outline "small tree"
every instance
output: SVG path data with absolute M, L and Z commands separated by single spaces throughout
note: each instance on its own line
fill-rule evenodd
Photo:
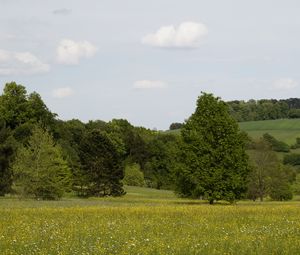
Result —
M 125 168 L 125 176 L 123 180 L 123 182 L 125 185 L 134 186 L 138 186 L 142 187 L 145 186 L 144 174 L 143 173 L 140 168 L 139 164 L 135 163 L 133 164 L 128 164 Z
M 262 202 L 264 198 L 269 192 L 271 179 L 271 174 L 274 169 L 279 169 L 279 161 L 275 153 L 271 149 L 269 144 L 264 140 L 262 138 L 261 140 L 253 144 L 253 150 L 248 151 L 252 165 L 252 169 L 249 176 L 248 189 L 248 197 L 255 201 L 258 197 Z
M 16 158 L 12 168 L 14 176 L 14 188 L 17 193 L 24 197 L 32 197 L 44 199 L 57 199 L 62 197 L 65 191 L 69 190 L 70 187 L 71 173 L 66 161 L 62 157 L 61 147 L 55 145 L 51 136 L 48 132 L 36 126 L 33 130 L 27 146 L 23 146 L 18 150 Z
M 270 145 L 263 138 L 261 140 L 255 143 L 252 150 L 249 151 L 249 155 L 252 163 L 252 170 L 249 176 L 248 191 L 248 197 L 255 201 L 258 197 L 263 202 L 264 197 L 268 195 L 274 200 L 288 200 L 292 198 L 292 193 L 291 184 L 295 179 L 295 173 L 294 169 L 290 166 L 283 166 L 280 162 L 275 153 L 271 150 Z
M 175 173 L 176 191 L 183 196 L 198 198 L 202 197 L 208 200 L 211 204 L 216 200 L 225 200 L 233 202 L 235 200 L 241 198 L 246 190 L 246 181 L 248 174 L 248 158 L 245 152 L 245 142 L 239 130 L 238 125 L 234 119 L 230 116 L 228 106 L 224 102 L 210 94 L 203 93 L 198 99 L 196 111 L 187 121 L 181 131 L 183 141 L 180 160 Z

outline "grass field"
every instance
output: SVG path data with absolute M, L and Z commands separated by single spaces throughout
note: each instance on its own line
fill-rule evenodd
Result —
M 277 120 L 254 121 L 244 122 L 239 123 L 240 128 L 248 133 L 252 138 L 256 139 L 260 137 L 265 133 L 269 133 L 277 139 L 291 145 L 295 143 L 297 137 L 300 137 L 300 119 L 281 119 Z M 177 130 L 165 131 L 168 133 L 179 134 L 181 130 Z
M 136 254 L 300 254 L 300 205 L 298 201 L 284 203 L 274 202 L 241 202 L 235 205 L 230 205 L 223 203 L 211 206 L 201 201 L 178 199 L 169 191 L 160 191 L 143 188 L 127 187 L 127 195 L 121 198 L 83 199 L 68 198 L 61 201 L 35 201 L 31 200 L 23 201 L 13 198 L 6 198 L 0 199 L 0 254 Z
M 291 145 L 295 143 L 296 137 L 300 137 L 300 119 L 280 119 L 278 120 L 255 121 L 247 122 L 243 122 L 239 123 L 241 129 L 247 132 L 250 136 L 254 138 L 258 138 L 262 136 L 264 133 L 268 133 L 275 137 L 275 138 L 288 144 Z

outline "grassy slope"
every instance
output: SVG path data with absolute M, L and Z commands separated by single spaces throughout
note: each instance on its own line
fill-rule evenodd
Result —
M 279 140 L 287 143 L 290 145 L 295 143 L 295 141 L 296 137 L 300 137 L 300 119 L 281 119 L 279 120 L 254 121 L 248 122 L 243 122 L 239 123 L 241 129 L 247 132 L 251 137 L 256 138 L 261 137 L 264 133 L 268 133 L 272 135 Z

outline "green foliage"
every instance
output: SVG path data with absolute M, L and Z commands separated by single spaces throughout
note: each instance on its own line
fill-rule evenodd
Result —
M 22 124 L 21 124 L 14 129 L 13 131 L 13 135 L 16 140 L 20 143 L 24 145 L 27 144 L 29 139 L 32 134 L 32 131 L 35 125 L 30 122 L 26 122 Z
M 292 146 L 295 142 L 295 139 L 299 136 L 300 130 L 300 119 L 279 119 L 277 120 L 254 121 L 246 122 L 240 122 L 239 125 L 242 130 L 248 133 L 250 137 L 257 140 L 264 135 L 262 134 L 268 133 L 277 139 L 277 140 L 282 141 Z
M 82 176 L 85 181 L 86 191 L 86 196 L 119 196 L 124 194 L 121 181 L 124 177 L 124 173 L 122 161 L 122 155 L 119 154 L 117 149 L 114 144 L 107 135 L 107 134 L 98 130 L 91 130 L 86 133 L 80 143 L 79 152 L 82 168 Z
M 204 94 L 198 98 L 196 111 L 187 121 L 181 131 L 183 141 L 180 160 L 175 172 L 176 190 L 180 195 L 198 198 L 203 197 L 213 203 L 214 200 L 224 200 L 233 201 L 241 198 L 246 190 L 246 181 L 248 174 L 248 159 L 244 148 L 245 144 L 236 122 L 229 114 L 228 106 L 224 102 L 210 94 L 202 93 Z
M 271 189 L 270 194 L 270 198 L 277 201 L 285 201 L 290 200 L 293 198 L 293 194 L 291 186 L 287 183 L 280 182 L 279 185 Z M 277 184 L 276 182 L 275 184 Z
M 172 134 L 156 134 L 152 139 L 147 145 L 148 155 L 147 162 L 144 167 L 145 179 L 148 187 L 151 187 L 159 189 L 170 189 L 174 188 L 173 182 L 172 169 L 174 168 L 176 153 L 178 153 L 178 137 Z
M 296 195 L 300 195 L 300 174 L 297 174 L 295 181 L 292 185 L 292 192 Z
M 32 135 L 29 140 L 27 146 L 23 146 L 18 150 L 17 155 L 12 167 L 14 178 L 14 189 L 20 196 L 27 197 L 34 197 L 38 199 L 58 199 L 62 197 L 65 191 L 69 190 L 70 185 L 71 173 L 66 161 L 62 157 L 61 148 L 55 144 L 50 134 L 37 126 L 32 131 Z
M 85 184 L 85 181 L 82 175 L 80 158 L 79 157 L 79 145 L 86 131 L 85 124 L 79 120 L 73 119 L 72 120 L 66 121 L 56 120 L 54 132 L 54 137 L 57 143 L 61 146 L 63 158 L 67 161 L 70 168 L 72 172 L 72 179 L 73 187 L 72 187 L 75 191 L 80 192 Z
M 298 137 L 296 137 L 296 140 L 295 145 L 294 143 L 291 147 L 291 149 L 295 149 L 300 148 L 300 138 Z
M 252 170 L 249 176 L 248 189 L 248 197 L 255 201 L 258 197 L 263 202 L 264 197 L 268 195 L 274 200 L 288 200 L 292 198 L 292 194 L 291 185 L 295 178 L 295 171 L 291 167 L 283 166 L 280 162 L 275 153 L 271 149 L 269 143 L 262 139 L 256 143 L 254 149 L 248 152 L 252 163 Z
M 291 154 L 284 155 L 283 162 L 284 164 L 288 164 L 293 166 L 300 165 L 300 154 L 295 153 L 291 153 Z
M 37 123 L 41 123 L 43 126 L 48 127 L 52 126 L 56 115 L 50 112 L 42 100 L 39 94 L 35 92 L 28 95 L 26 90 L 24 86 L 16 84 L 15 82 L 5 84 L 4 93 L 0 97 L 0 115 L 6 122 L 7 126 L 13 129 L 22 124 L 28 122 Z
M 291 98 L 286 100 L 264 99 L 258 100 L 240 101 L 233 101 L 227 102 L 230 108 L 230 112 L 233 117 L 238 121 L 247 121 L 268 120 L 272 120 L 286 118 L 300 118 L 300 98 Z
M 16 143 L 11 134 L 10 130 L 6 127 L 5 122 L 4 120 L 0 120 L 0 196 L 4 196 L 5 194 L 10 192 L 12 181 L 12 176 L 10 166 L 13 159 L 16 147 Z
M 266 134 L 263 134 L 263 139 L 271 145 L 272 150 L 279 152 L 288 152 L 290 151 L 289 147 L 286 143 L 279 141 L 269 134 L 268 133 L 264 133 Z
M 279 169 L 279 161 L 275 153 L 271 149 L 269 143 L 268 143 L 262 139 L 254 144 L 253 150 L 248 152 L 251 160 L 252 169 L 249 175 L 248 184 L 248 197 L 255 201 L 258 197 L 262 202 L 264 198 L 269 192 L 271 174 L 274 169 Z
M 105 129 L 109 136 L 113 138 L 119 150 L 124 151 L 124 157 L 128 158 L 132 162 L 137 162 L 143 169 L 144 167 L 148 156 L 147 145 L 147 139 L 152 136 L 151 131 L 133 127 L 127 120 L 121 119 L 113 119 L 112 121 L 108 122 Z
M 270 184 L 270 191 L 269 196 L 270 194 L 271 199 L 279 201 L 291 200 L 293 197 L 293 195 L 291 183 L 295 181 L 296 177 L 295 171 L 292 167 L 280 165 L 280 168 L 276 171 L 273 172 Z
M 175 130 L 180 129 L 184 126 L 183 125 L 182 123 L 179 123 L 175 122 L 177 123 L 172 123 L 169 128 L 169 130 Z
M 125 185 L 134 186 L 138 186 L 142 187 L 145 186 L 144 174 L 143 173 L 140 168 L 139 164 L 135 164 L 127 164 L 125 168 L 125 175 L 123 181 L 123 182 Z
M 24 86 L 20 85 L 18 85 L 14 82 L 10 82 L 12 83 L 7 83 L 5 86 L 3 95 L 0 96 L 0 115 L 6 122 L 8 127 L 14 128 L 22 123 L 26 122 L 27 116 L 26 117 L 27 92 Z
M 300 118 L 300 109 L 290 109 L 288 113 L 288 117 L 292 119 L 295 118 Z

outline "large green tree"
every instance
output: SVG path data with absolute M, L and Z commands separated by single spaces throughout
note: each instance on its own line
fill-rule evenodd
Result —
M 14 178 L 14 182 L 13 186 L 15 190 L 20 196 L 27 197 L 31 197 L 45 199 L 56 199 L 61 198 L 65 191 L 69 190 L 71 182 L 71 173 L 66 161 L 63 158 L 61 148 L 55 144 L 50 134 L 46 131 L 36 126 L 32 132 L 32 136 L 29 138 L 28 145 L 23 146 L 18 150 L 17 155 L 12 167 Z
M 202 93 L 202 95 L 198 98 L 196 110 L 186 122 L 183 128 L 181 129 L 182 141 L 180 161 L 176 168 L 175 174 L 176 190 L 180 195 L 197 198 L 201 197 L 208 200 L 211 204 L 216 200 L 222 200 L 233 201 L 241 198 L 246 190 L 246 182 L 249 170 L 248 165 L 248 158 L 245 152 L 245 142 L 237 124 L 235 120 L 230 116 L 228 106 L 219 98 L 215 97 L 211 94 Z

